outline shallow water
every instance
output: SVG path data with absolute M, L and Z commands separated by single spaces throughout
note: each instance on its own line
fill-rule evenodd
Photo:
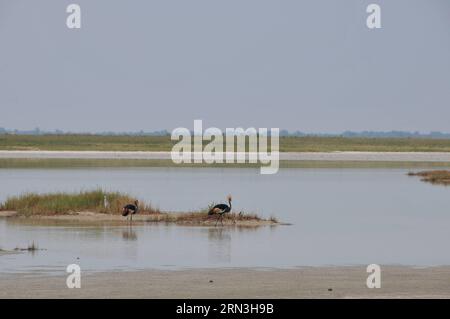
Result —
M 262 227 L 255 229 L 145 225 L 129 227 L 89 227 L 33 226 L 0 219 L 0 248 L 10 250 L 16 247 L 25 247 L 33 241 L 46 250 L 0 256 L 0 273 L 21 272 L 61 272 L 68 264 L 77 263 L 86 271 L 125 270 L 156 268 L 163 269 L 177 269 L 187 267 L 281 267 L 368 264 L 397 264 L 422 266 L 437 265 L 450 265 L 450 255 L 447 248 L 450 241 L 450 188 L 422 183 L 416 178 L 406 176 L 407 170 L 399 169 L 283 169 L 276 175 L 260 175 L 258 169 L 231 169 L 121 168 L 117 169 L 8 169 L 0 170 L 0 200 L 28 191 L 39 192 L 88 190 L 99 187 L 109 190 L 126 192 L 152 203 L 163 210 L 184 211 L 206 207 L 211 201 L 220 202 L 230 192 L 233 196 L 233 209 L 237 211 L 256 212 L 266 217 L 273 215 L 293 226 Z

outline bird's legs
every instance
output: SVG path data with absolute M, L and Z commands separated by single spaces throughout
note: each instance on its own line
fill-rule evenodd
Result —
M 216 227 L 221 216 L 222 215 L 218 215 L 218 218 L 216 220 L 215 227 Z
M 224 226 L 223 221 L 223 214 L 219 214 L 218 218 L 217 218 L 215 226 L 217 226 L 217 225 L 220 219 L 221 225 L 222 226 Z

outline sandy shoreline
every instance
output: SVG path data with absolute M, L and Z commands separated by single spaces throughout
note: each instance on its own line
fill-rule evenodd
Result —
M 80 289 L 67 289 L 66 284 L 66 274 L 55 276 L 46 276 L 0 275 L 0 298 L 234 298 L 402 298 L 450 298 L 450 286 L 448 282 L 450 275 L 450 266 L 419 269 L 399 266 L 382 266 L 381 289 L 369 289 L 366 285 L 367 274 L 365 266 L 353 267 L 341 267 L 319 268 L 310 267 L 284 270 L 280 269 L 257 270 L 253 269 L 203 269 L 172 271 L 152 270 L 129 272 L 109 272 L 94 274 L 82 274 Z
M 379 161 L 394 162 L 398 161 L 405 162 L 450 162 L 450 152 L 352 152 L 346 151 L 344 152 L 280 152 L 280 160 L 285 161 L 366 161 L 375 162 Z M 156 160 L 171 160 L 171 152 L 140 152 L 90 151 L 8 151 L 0 150 L 0 158 L 9 159 L 133 159 Z
M 123 226 L 128 224 L 127 219 L 119 214 L 109 214 L 90 212 L 78 212 L 70 214 L 56 215 L 45 215 L 23 216 L 19 215 L 14 211 L 0 211 L 0 218 L 7 218 L 11 221 L 34 224 L 43 223 L 47 224 L 50 223 L 63 225 L 65 224 L 94 225 L 98 224 L 114 226 L 116 225 Z M 133 224 L 154 223 L 173 224 L 183 226 L 215 226 L 217 221 L 217 217 L 206 218 L 201 220 L 172 220 L 167 221 L 164 214 L 139 214 L 133 216 Z M 288 225 L 264 219 L 258 220 L 253 219 L 245 220 L 236 219 L 234 222 L 230 217 L 222 220 L 224 226 L 243 227 L 256 227 L 265 226 Z M 174 218 L 179 215 L 184 215 L 181 213 L 167 213 Z M 219 226 L 223 225 L 219 221 Z

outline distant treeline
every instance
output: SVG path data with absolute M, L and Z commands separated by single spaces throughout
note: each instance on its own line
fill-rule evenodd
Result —
M 280 136 L 287 137 L 291 136 L 294 137 L 346 137 L 353 138 L 357 137 L 366 138 L 403 138 L 450 139 L 450 133 L 435 131 L 426 133 L 415 131 L 417 132 L 401 131 L 362 131 L 358 132 L 354 131 L 345 131 L 341 133 L 311 133 L 296 131 L 280 130 Z M 151 131 L 142 131 L 144 130 L 129 132 L 124 131 L 122 132 L 113 131 L 97 132 L 74 132 L 59 130 L 48 131 L 37 128 L 30 130 L 6 129 L 0 126 L 0 134 L 25 135 L 87 135 L 110 136 L 170 136 L 171 133 L 167 130 Z

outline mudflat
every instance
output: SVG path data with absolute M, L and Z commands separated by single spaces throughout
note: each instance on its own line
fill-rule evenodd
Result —
M 353 266 L 351 267 L 310 267 L 291 269 L 200 269 L 172 271 L 154 270 L 81 274 L 81 288 L 69 289 L 66 285 L 66 274 L 51 276 L 33 275 L 29 276 L 0 274 L 0 298 L 450 298 L 450 266 L 423 268 L 416 268 L 400 266 L 381 266 L 381 288 L 367 289 L 366 282 L 368 274 L 365 266 Z

